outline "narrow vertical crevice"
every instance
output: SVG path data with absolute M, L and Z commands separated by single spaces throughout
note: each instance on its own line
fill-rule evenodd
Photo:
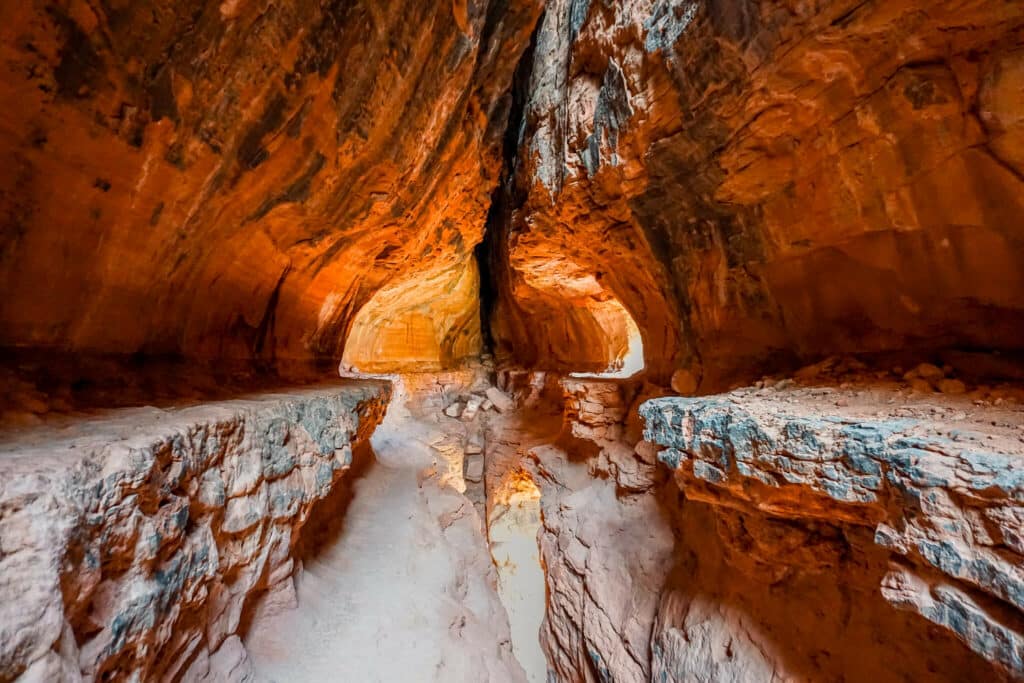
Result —
M 490 214 L 488 220 L 488 228 L 485 232 L 483 241 L 474 248 L 476 260 L 480 274 L 479 294 L 480 298 L 480 317 L 482 341 L 482 352 L 493 353 L 494 341 L 490 325 L 490 317 L 497 300 L 497 290 L 494 282 L 489 255 L 492 248 L 490 243 L 493 231 L 489 229 L 490 220 Z
M 495 346 L 492 324 L 500 295 L 500 282 L 506 266 L 501 245 L 507 237 L 512 212 L 523 200 L 525 192 L 516 192 L 515 177 L 525 110 L 529 95 L 529 81 L 532 71 L 538 32 L 543 22 L 542 12 L 531 36 L 530 42 L 519 61 L 507 96 L 511 101 L 502 146 L 502 168 L 498 185 L 494 190 L 486 221 L 483 240 L 474 248 L 480 271 L 481 320 L 484 350 L 494 352 Z

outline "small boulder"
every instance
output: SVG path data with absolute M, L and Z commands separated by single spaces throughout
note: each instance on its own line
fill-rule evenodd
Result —
M 671 380 L 671 386 L 674 391 L 681 395 L 691 395 L 697 392 L 698 384 L 698 380 L 690 370 L 681 368 L 676 370 L 673 374 Z
M 462 416 L 464 409 L 464 405 L 460 402 L 456 401 L 447 407 L 443 411 L 446 416 L 454 418 L 458 418 Z
M 795 373 L 796 377 L 802 380 L 812 380 L 831 372 L 839 359 L 835 357 L 831 357 L 820 362 L 803 367 Z
M 912 390 L 916 392 L 927 393 L 932 393 L 933 389 L 932 385 L 924 379 L 917 377 L 909 379 L 909 383 Z
M 483 477 L 484 465 L 483 459 L 480 457 L 475 457 L 467 459 L 466 464 L 465 478 L 470 481 L 475 482 L 481 481 Z
M 501 413 L 506 413 L 514 410 L 514 403 L 513 399 L 496 387 L 491 387 L 486 390 L 486 396 L 491 402 L 497 411 Z
M 917 366 L 913 372 L 920 378 L 931 381 L 937 381 L 944 377 L 943 369 L 931 363 L 922 363 Z
M 462 413 L 461 418 L 464 421 L 471 421 L 475 418 L 483 403 L 483 398 L 475 394 L 470 396 Z

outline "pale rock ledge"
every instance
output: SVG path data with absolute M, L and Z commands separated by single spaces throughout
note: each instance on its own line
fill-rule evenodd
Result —
M 315 504 L 326 497 L 352 463 L 353 447 L 364 443 L 382 416 L 390 391 L 384 382 L 349 382 L 165 410 L 149 407 L 113 411 L 66 426 L 6 434 L 0 446 L 0 680 L 104 680 L 111 672 L 127 680 L 235 680 L 245 677 L 249 665 L 241 637 L 253 611 L 269 601 L 287 604 L 294 598 L 295 549 L 303 525 Z
M 836 409 L 827 401 L 784 397 L 782 391 L 765 397 L 738 392 L 701 398 L 660 398 L 647 401 L 639 410 L 646 423 L 645 438 L 663 447 L 658 460 L 674 470 L 675 480 L 687 497 L 739 512 L 810 523 L 872 528 L 874 544 L 890 552 L 889 571 L 882 580 L 881 593 L 894 606 L 912 611 L 953 632 L 976 653 L 1002 665 L 1014 679 L 1024 675 L 1024 435 L 1017 416 L 990 409 L 984 417 L 955 404 L 867 413 L 856 406 Z M 799 564 L 806 556 L 782 553 L 773 557 L 769 554 L 757 559 L 778 565 Z

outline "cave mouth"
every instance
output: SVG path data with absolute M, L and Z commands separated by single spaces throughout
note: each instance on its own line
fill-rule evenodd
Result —
M 883 683 L 1024 680 L 1024 2 L 714 0 L 497 0 L 121 1 L 0 2 L 0 385 L 0 683 L 107 681 L 367 681 L 557 683 L 787 680 Z
M 435 271 L 417 272 L 403 281 L 380 289 L 356 314 L 344 343 L 342 365 L 356 371 L 374 374 L 439 371 L 457 367 L 471 357 L 479 358 L 482 351 L 480 275 L 474 258 L 469 258 L 455 266 Z
M 580 372 L 570 372 L 570 376 L 576 378 L 589 378 L 628 379 L 642 372 L 645 368 L 645 361 L 643 341 L 641 333 L 631 314 L 615 297 L 589 305 L 587 310 L 601 334 L 599 341 L 587 339 L 587 343 L 594 342 L 604 347 L 604 354 L 609 360 L 607 368 L 603 371 L 594 373 Z

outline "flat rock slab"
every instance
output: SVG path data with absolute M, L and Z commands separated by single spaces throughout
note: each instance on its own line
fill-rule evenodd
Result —
M 639 411 L 646 422 L 645 438 L 663 447 L 657 458 L 671 469 L 688 498 L 786 519 L 852 524 L 874 529 L 874 543 L 902 558 L 881 586 L 883 595 L 895 606 L 911 610 L 952 631 L 977 653 L 1000 663 L 1015 676 L 1024 675 L 1024 410 L 1020 405 L 980 406 L 965 397 L 941 395 L 911 396 L 888 385 L 865 385 L 844 390 L 816 387 L 746 390 L 698 398 L 657 398 L 644 403 Z
M 513 399 L 496 387 L 490 387 L 485 392 L 488 399 L 499 412 L 506 413 L 512 411 L 515 406 Z
M 293 543 L 313 504 L 327 496 L 352 461 L 353 443 L 367 439 L 384 412 L 390 391 L 387 383 L 350 381 L 185 407 L 122 409 L 5 434 L 0 445 L 0 654 L 0 680 L 26 673 L 38 680 L 76 680 L 81 676 L 100 678 L 111 671 L 145 680 L 186 676 L 191 680 L 230 680 L 245 672 L 247 664 L 237 633 L 250 594 L 291 589 Z M 76 637 L 62 635 L 67 623 Z

